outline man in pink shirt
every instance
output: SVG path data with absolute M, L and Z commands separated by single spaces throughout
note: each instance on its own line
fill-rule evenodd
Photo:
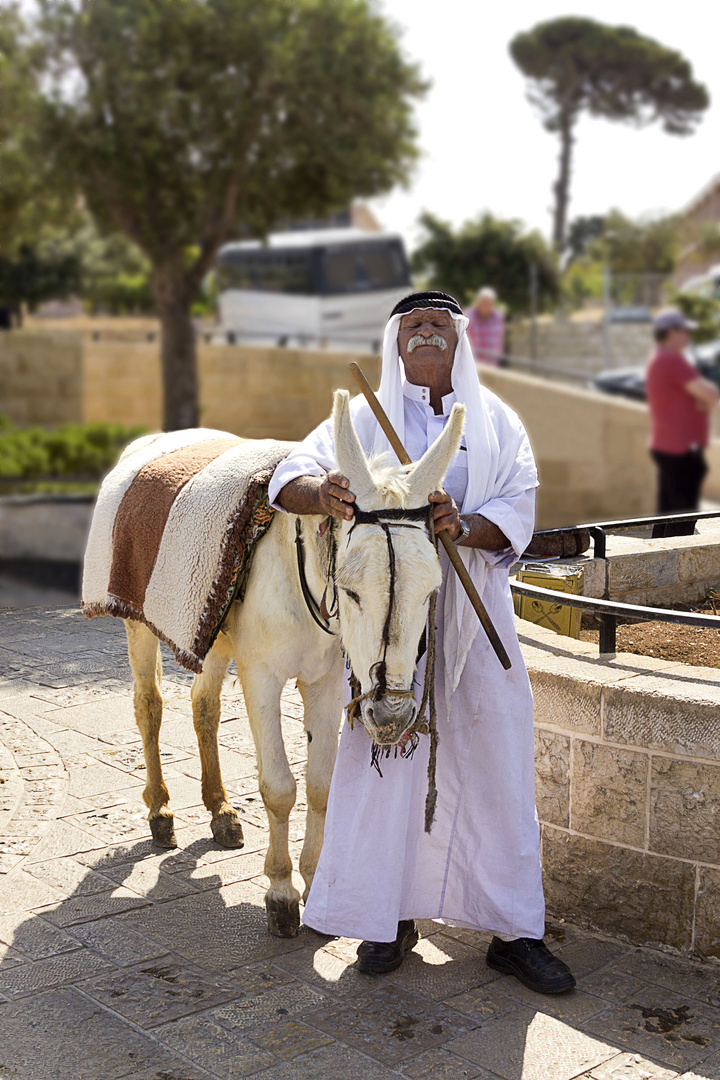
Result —
M 646 376 L 646 391 L 651 419 L 650 450 L 658 468 L 658 515 L 687 512 L 698 510 L 702 481 L 707 471 L 704 454 L 710 435 L 710 415 L 718 403 L 719 393 L 715 384 L 701 376 L 683 353 L 690 341 L 690 333 L 698 325 L 691 322 L 677 309 L 666 309 L 658 314 L 654 322 L 654 335 L 657 347 L 648 364 Z M 694 531 L 695 521 L 655 525 L 652 536 L 691 535 Z
M 497 366 L 503 356 L 505 333 L 505 319 L 497 307 L 497 295 L 494 289 L 484 286 L 478 293 L 474 305 L 465 313 L 469 320 L 467 335 L 476 362 L 488 363 Z

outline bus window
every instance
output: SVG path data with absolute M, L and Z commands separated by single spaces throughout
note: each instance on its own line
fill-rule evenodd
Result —
M 403 286 L 407 284 L 409 279 L 404 257 L 402 252 L 398 245 L 385 243 L 366 247 L 363 257 L 370 289 L 385 289 Z
M 221 289 L 236 289 L 309 295 L 313 293 L 311 274 L 311 260 L 309 252 L 257 250 L 253 251 L 231 251 L 224 253 L 219 260 L 218 267 L 219 284 Z

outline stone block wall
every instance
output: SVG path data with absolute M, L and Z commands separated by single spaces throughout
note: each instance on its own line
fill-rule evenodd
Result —
M 654 467 L 647 451 L 648 425 L 647 409 L 644 405 L 585 391 L 505 370 L 482 366 L 480 372 L 483 383 L 498 395 L 518 413 L 528 432 L 538 462 L 540 477 L 536 518 L 537 528 L 647 515 L 653 513 L 655 488 Z
M 609 368 L 644 366 L 653 346 L 650 324 L 634 324 L 610 323 L 608 336 L 609 358 L 605 360 L 602 323 L 599 318 L 592 320 L 559 320 L 539 319 L 536 328 L 536 363 L 564 370 L 592 375 Z M 526 361 L 531 355 L 531 328 L 528 320 L 519 320 L 512 323 L 510 334 L 510 355 Z
M 83 375 L 83 357 L 82 336 L 74 334 L 66 334 L 49 340 L 45 335 L 37 333 L 16 333 L 0 332 L 0 414 L 6 415 L 16 424 L 56 425 L 68 422 L 78 422 L 83 420 L 81 394 Z
M 595 645 L 563 638 L 518 620 L 518 628 L 535 698 L 537 804 L 541 823 L 544 878 L 548 910 L 553 914 L 638 943 L 660 944 L 705 956 L 720 957 L 720 679 L 717 672 L 628 654 L 599 659 Z

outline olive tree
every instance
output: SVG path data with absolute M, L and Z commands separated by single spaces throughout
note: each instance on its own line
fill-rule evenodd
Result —
M 626 26 L 612 27 L 587 18 L 569 16 L 538 24 L 532 29 L 514 36 L 509 46 L 511 57 L 529 81 L 529 100 L 539 111 L 546 129 L 558 135 L 560 140 L 559 172 L 554 185 L 553 243 L 559 252 L 564 249 L 575 126 L 581 113 L 642 126 L 659 120 L 668 134 L 683 135 L 691 133 L 709 104 L 709 95 L 704 85 L 694 80 L 691 65 L 678 51 L 672 50 Z
M 415 67 L 404 60 L 393 31 L 368 0 L 104 0 L 42 0 L 42 37 L 53 81 L 45 131 L 59 171 L 70 172 L 100 227 L 124 232 L 150 260 L 152 291 L 161 323 L 165 426 L 169 429 L 196 425 L 198 418 L 196 355 L 191 306 L 221 244 L 232 234 L 260 235 L 281 218 L 323 213 L 346 206 L 351 198 L 384 192 L 403 179 L 415 153 L 411 104 L 425 88 Z

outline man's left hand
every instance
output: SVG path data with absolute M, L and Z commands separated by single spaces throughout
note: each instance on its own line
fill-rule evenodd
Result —
M 429 502 L 434 504 L 433 516 L 434 520 L 434 526 L 436 533 L 446 529 L 453 541 L 457 539 L 461 532 L 457 505 L 451 496 L 443 491 L 436 491 L 429 494 Z

